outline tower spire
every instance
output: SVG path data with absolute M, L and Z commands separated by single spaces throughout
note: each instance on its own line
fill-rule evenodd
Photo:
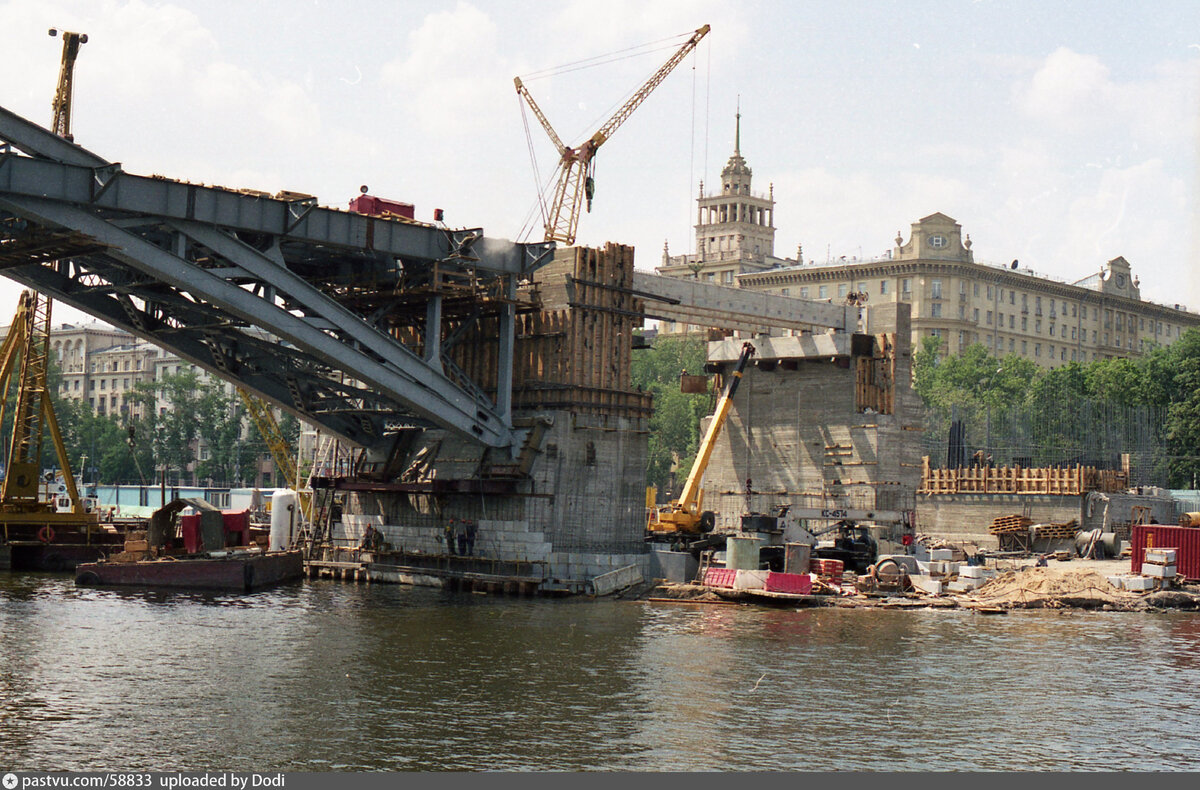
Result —
M 735 139 L 735 156 L 740 156 L 740 93 L 737 98 L 737 102 Z

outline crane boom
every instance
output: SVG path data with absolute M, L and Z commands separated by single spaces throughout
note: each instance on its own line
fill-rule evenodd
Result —
M 638 90 L 593 136 L 590 141 L 594 150 L 613 134 L 648 96 L 698 44 L 710 30 L 710 26 L 706 24 L 695 31 L 688 41 L 641 86 Z
M 550 138 L 560 156 L 566 155 L 569 151 L 556 132 L 519 77 L 515 77 L 514 82 L 518 95 L 525 100 Z
M 711 531 L 715 523 L 713 514 L 701 513 L 702 493 L 699 483 L 706 470 L 718 437 L 731 409 L 733 399 L 748 362 L 755 352 L 755 348 L 749 341 L 743 344 L 742 352 L 731 373 L 727 378 L 706 432 L 703 437 L 687 479 L 679 499 L 660 509 L 652 510 L 646 529 L 652 533 L 690 533 Z
M 559 171 L 554 195 L 546 221 L 544 240 L 563 243 L 569 245 L 575 243 L 581 198 L 586 198 L 589 212 L 593 190 L 593 159 L 597 150 L 694 48 L 709 31 L 711 27 L 706 24 L 695 31 L 685 43 L 589 138 L 576 148 L 565 146 L 518 76 L 514 81 L 517 92 L 526 101 L 553 142 L 560 156 Z
M 301 512 L 306 521 L 311 519 L 311 492 L 300 492 L 297 465 L 292 453 L 292 448 L 268 404 L 240 386 L 237 390 L 258 430 L 263 438 L 278 470 L 283 474 L 285 485 L 297 492 Z

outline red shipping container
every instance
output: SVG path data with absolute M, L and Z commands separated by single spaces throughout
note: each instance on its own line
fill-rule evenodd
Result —
M 1200 579 L 1200 528 L 1165 525 L 1135 525 L 1131 537 L 1132 558 L 1131 563 L 1131 573 L 1141 574 L 1146 549 L 1177 549 L 1177 573 L 1191 579 Z
M 737 574 L 737 569 L 715 568 L 710 568 L 705 571 L 704 586 L 727 588 L 733 588 Z
M 806 595 L 812 594 L 812 577 L 808 574 L 799 574 L 775 572 L 769 572 L 763 585 L 766 591 Z

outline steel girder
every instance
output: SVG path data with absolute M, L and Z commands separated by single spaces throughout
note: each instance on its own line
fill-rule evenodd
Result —
M 116 166 L 0 107 L 0 138 L 32 156 L 0 151 L 0 211 L 11 215 L 0 230 L 0 273 L 159 345 L 358 445 L 381 446 L 389 429 L 400 425 L 439 426 L 497 448 L 513 445 L 510 405 L 512 338 L 511 304 L 502 304 L 498 352 L 501 372 L 494 402 L 443 358 L 415 353 L 385 330 L 386 309 L 365 317 L 345 307 L 338 298 L 346 289 L 367 286 L 401 295 L 406 283 L 431 283 L 431 272 L 459 272 L 509 297 L 517 281 L 548 260 L 553 244 L 521 244 L 485 238 L 479 229 L 457 231 L 321 208 L 308 196 L 282 198 L 126 174 Z M 434 339 L 441 335 L 441 310 L 429 310 L 434 322 L 412 329 Z

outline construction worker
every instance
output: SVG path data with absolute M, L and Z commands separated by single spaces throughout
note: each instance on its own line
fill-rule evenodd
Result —
M 446 542 L 448 554 L 452 556 L 455 555 L 455 536 L 454 519 L 450 519 L 444 528 L 444 537 Z
M 460 521 L 460 525 L 457 530 L 457 536 L 458 552 L 460 556 L 467 556 L 468 552 L 467 529 L 467 520 Z

